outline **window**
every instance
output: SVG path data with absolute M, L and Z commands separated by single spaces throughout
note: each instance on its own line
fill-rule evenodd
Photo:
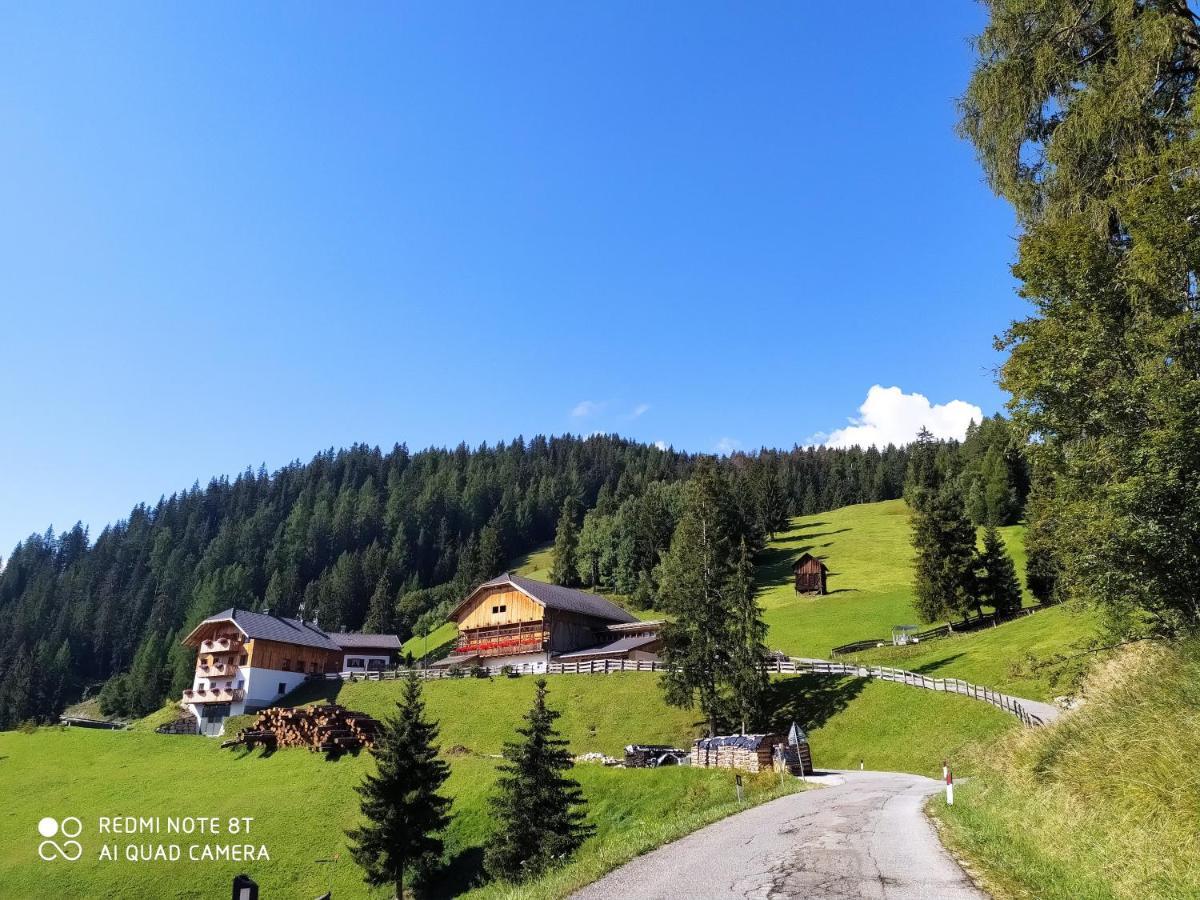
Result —
M 361 658 L 346 658 L 346 669 L 364 669 L 364 660 Z
M 285 657 L 282 661 L 282 671 L 291 671 L 290 664 L 290 660 Z
M 318 670 L 318 665 L 316 661 L 310 661 L 309 666 L 309 670 L 310 674 L 315 674 Z
M 247 654 L 244 653 L 240 655 L 238 665 L 242 666 L 246 665 L 248 659 Z
M 385 667 L 386 664 L 384 660 L 376 658 L 367 660 L 367 669 L 373 671 L 382 671 Z
M 282 695 L 282 694 L 286 693 L 286 683 L 280 682 L 278 685 L 278 693 Z
M 506 604 L 501 604 L 492 607 L 492 614 L 495 615 L 507 612 L 506 611 Z

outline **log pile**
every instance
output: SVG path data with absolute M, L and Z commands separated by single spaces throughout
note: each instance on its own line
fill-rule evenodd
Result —
M 237 737 L 222 743 L 221 747 L 245 746 L 249 748 L 260 746 L 269 749 L 292 747 L 306 747 L 313 752 L 341 753 L 372 746 L 381 724 L 367 714 L 350 710 L 337 704 L 328 705 L 294 708 L 278 707 L 261 710 L 250 727 L 240 730 Z
M 772 770 L 774 762 L 774 746 L 786 743 L 786 737 L 780 734 L 759 734 L 755 735 L 742 735 L 720 736 L 695 740 L 691 755 L 691 764 L 703 767 L 739 769 L 753 773 Z

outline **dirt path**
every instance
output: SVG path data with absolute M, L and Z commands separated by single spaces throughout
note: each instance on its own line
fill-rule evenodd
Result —
M 937 780 L 902 773 L 842 772 L 819 778 L 831 786 L 791 795 L 732 816 L 636 859 L 574 895 L 577 900 L 708 900 L 761 900 L 845 898 L 879 898 L 895 900 L 986 900 L 941 844 L 922 810 L 925 798 L 943 787 Z

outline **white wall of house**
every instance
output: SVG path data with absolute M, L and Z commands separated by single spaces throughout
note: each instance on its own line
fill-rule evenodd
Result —
M 245 706 L 249 709 L 257 709 L 274 703 L 286 693 L 296 688 L 307 679 L 304 672 L 286 671 L 253 667 L 244 667 L 240 669 L 245 681 Z

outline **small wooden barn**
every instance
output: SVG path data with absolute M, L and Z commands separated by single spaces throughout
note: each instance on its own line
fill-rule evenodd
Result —
M 704 767 L 737 769 L 755 773 L 762 771 L 770 771 L 774 768 L 775 746 L 786 744 L 786 736 L 779 734 L 759 734 L 755 735 L 738 735 L 710 737 L 696 740 L 691 753 L 691 765 Z
M 792 566 L 795 582 L 795 591 L 799 593 L 825 595 L 828 570 L 826 566 L 822 561 L 811 554 L 806 552 L 797 559 Z

